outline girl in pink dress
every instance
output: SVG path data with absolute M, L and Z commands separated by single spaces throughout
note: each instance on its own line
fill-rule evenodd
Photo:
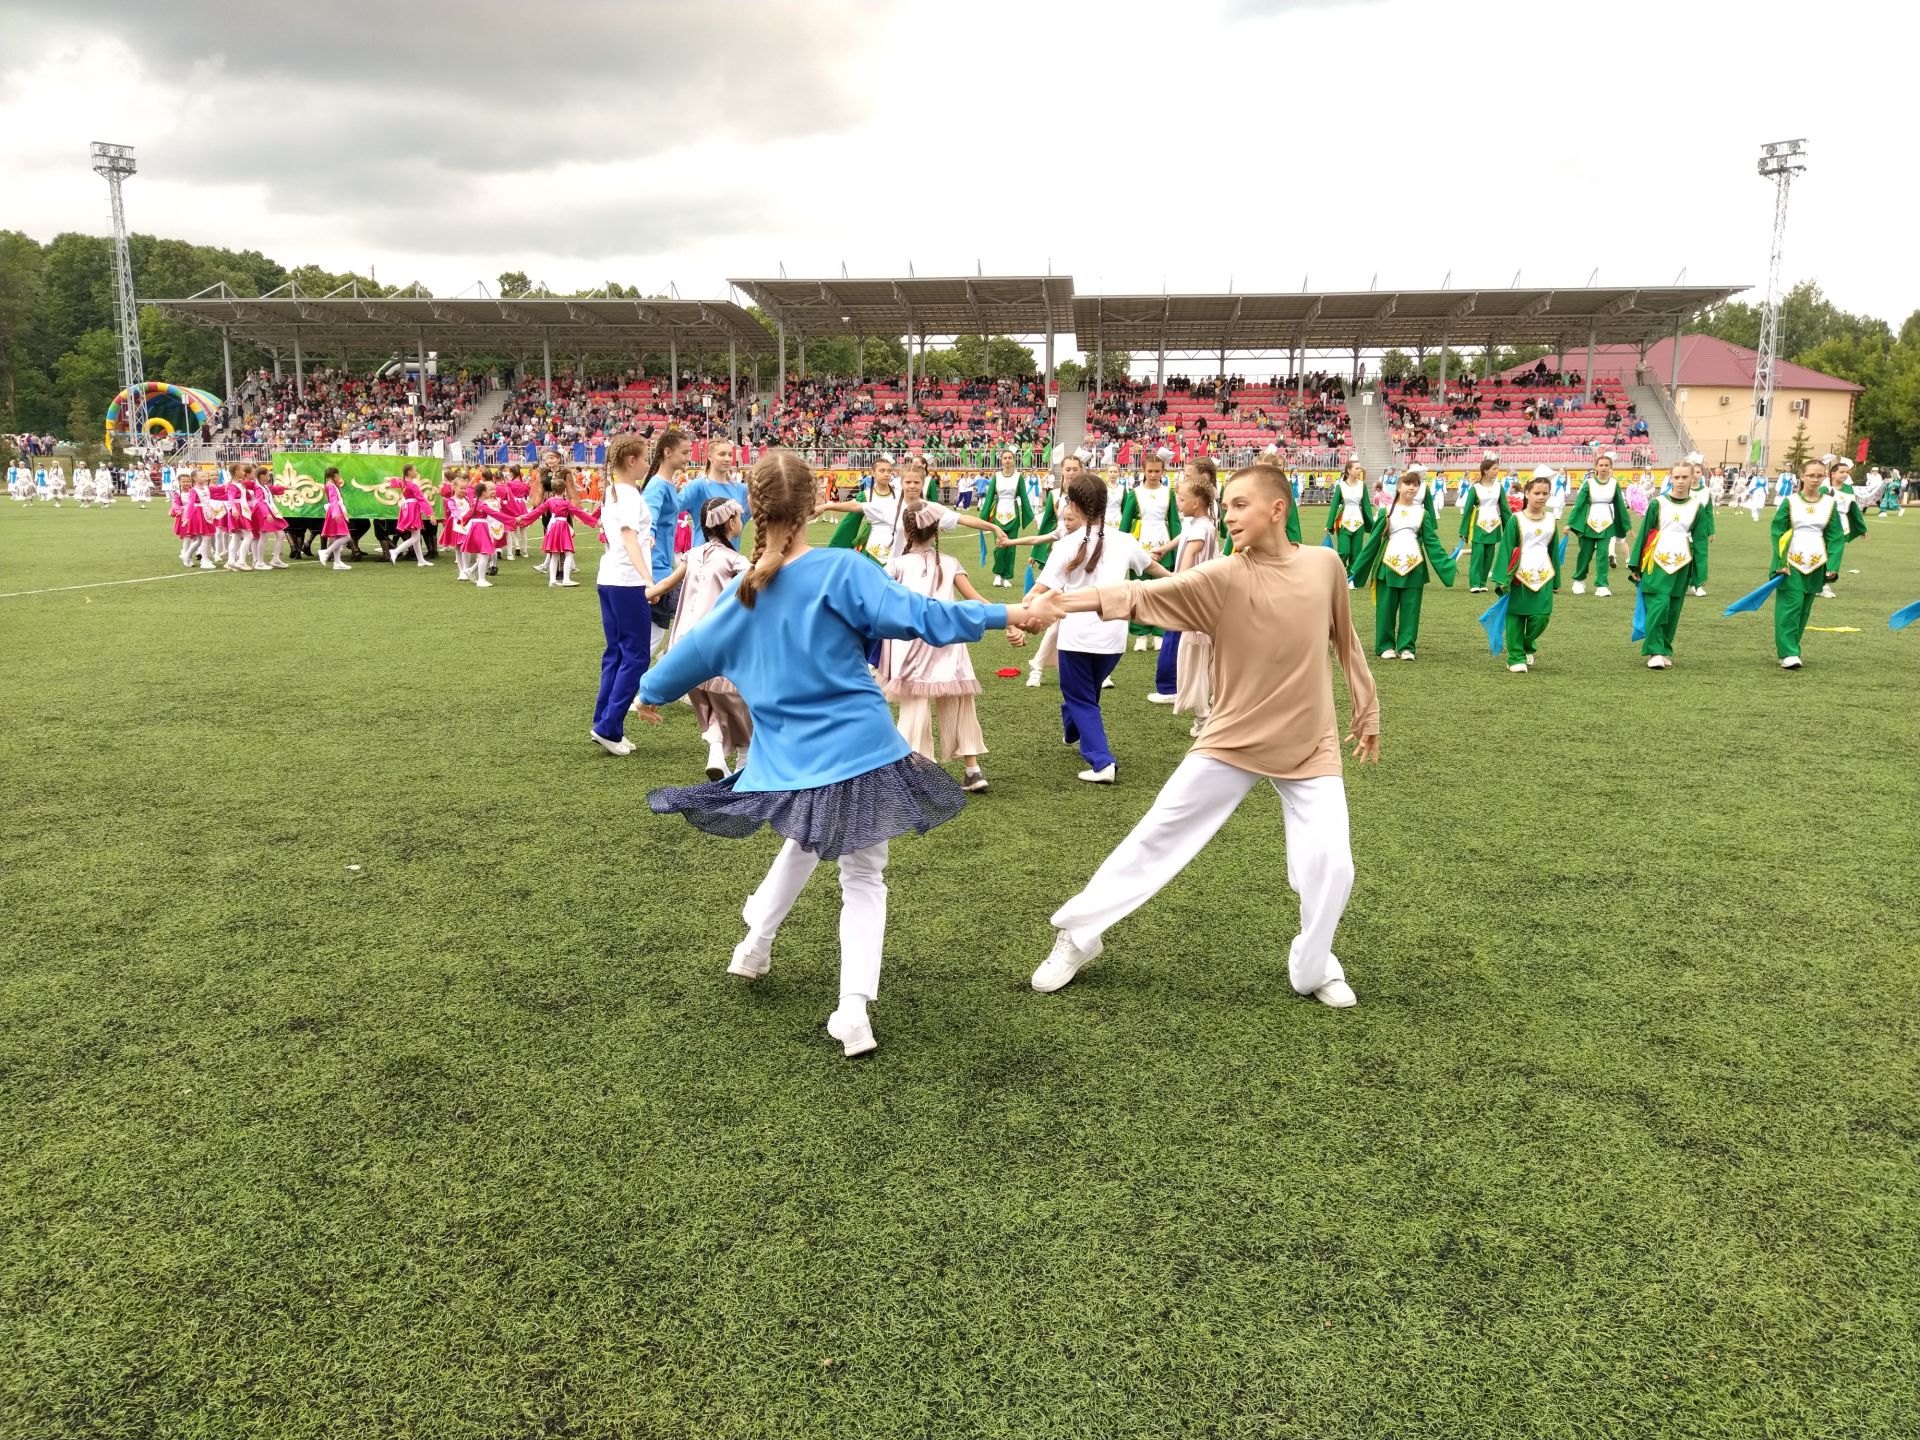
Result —
M 271 482 L 271 471 L 267 465 L 254 466 L 251 493 L 254 536 L 253 563 L 256 569 L 273 568 L 288 569 L 283 554 L 288 523 L 280 513 L 274 497 L 284 493 L 284 487 Z M 272 540 L 273 558 L 269 563 L 265 557 L 268 538 Z
M 413 553 L 417 567 L 430 567 L 433 563 L 425 555 L 423 532 L 432 522 L 431 507 L 419 482 L 417 467 L 410 463 L 404 466 L 400 479 L 402 494 L 396 517 L 396 529 L 400 537 L 398 543 L 389 550 L 390 563 L 397 563 L 401 555 L 409 550 Z
M 705 540 L 682 555 L 669 575 L 647 590 L 650 604 L 679 588 L 681 593 L 668 634 L 668 650 L 710 612 L 728 586 L 749 568 L 750 561 L 734 547 L 743 527 L 743 509 L 737 501 L 722 496 L 706 502 L 701 520 Z M 695 686 L 687 695 L 708 746 L 707 773 L 709 780 L 722 780 L 729 772 L 729 756 L 734 770 L 745 766 L 753 726 L 745 703 L 733 685 L 722 677 Z
M 529 512 L 527 501 L 532 488 L 521 476 L 518 466 L 510 468 L 506 479 L 499 484 L 497 506 L 505 518 L 506 528 L 501 553 L 503 559 L 512 559 L 517 555 L 523 557 L 529 553 L 527 540 L 522 531 L 522 522 Z
M 256 515 L 255 493 L 258 488 L 250 465 L 235 466 L 230 484 L 231 494 L 229 509 L 232 520 L 229 569 L 253 570 L 266 568 L 255 559 L 261 533 Z
M 464 466 L 447 466 L 439 492 L 442 504 L 442 526 L 438 541 L 440 547 L 454 551 L 457 555 L 460 549 L 462 536 L 455 523 L 455 510 L 454 501 L 459 493 L 458 484 L 464 477 Z
M 497 493 L 496 482 L 489 478 L 477 481 L 472 488 L 473 500 L 465 519 L 458 579 L 473 581 L 477 588 L 493 588 L 487 574 L 501 538 L 506 532 L 504 516 L 495 502 Z
M 888 639 L 883 644 L 877 673 L 884 696 L 899 704 L 897 728 L 916 752 L 941 763 L 959 753 L 965 764 L 963 789 L 976 794 L 989 788 L 978 759 L 988 751 L 977 718 L 975 697 L 980 691 L 966 644 L 934 646 L 924 641 Z M 942 602 L 982 599 L 957 561 L 942 555 L 938 546 L 942 509 L 918 498 L 908 501 L 899 520 L 904 549 L 886 568 L 890 580 Z M 935 750 L 935 710 L 938 714 L 939 754 Z
M 230 569 L 239 568 L 234 563 L 234 529 L 237 489 L 231 484 L 227 471 L 217 471 L 215 481 L 206 487 L 203 508 L 212 530 L 210 537 L 213 561 Z
M 578 582 L 573 578 L 575 563 L 574 522 L 597 525 L 598 515 L 579 506 L 568 497 L 569 477 L 563 472 L 558 476 L 543 477 L 544 500 L 524 515 L 519 523 L 522 528 L 543 522 L 543 561 L 541 567 L 549 576 L 549 588 L 578 588 Z
M 350 535 L 349 528 L 339 485 L 339 471 L 337 467 L 327 467 L 324 473 L 325 516 L 321 532 L 323 543 L 316 557 L 324 568 L 329 565 L 336 571 L 345 571 L 349 569 L 342 556 Z
M 176 487 L 168 493 L 168 505 L 173 530 L 180 543 L 180 560 L 183 568 L 191 568 L 193 564 L 192 552 L 194 548 L 194 542 L 186 527 L 184 500 L 182 488 Z
M 208 512 L 209 506 L 216 503 L 209 497 L 207 480 L 204 474 L 195 472 L 182 500 L 186 533 L 190 540 L 189 567 L 192 563 L 192 557 L 197 556 L 199 568 L 203 570 L 214 570 L 214 550 L 215 526 Z

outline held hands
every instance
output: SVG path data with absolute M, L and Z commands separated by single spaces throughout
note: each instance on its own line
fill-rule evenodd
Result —
M 662 721 L 662 716 L 659 707 L 654 705 L 642 705 L 632 712 L 640 720 L 649 725 L 658 726 Z
M 1023 628 L 1038 633 L 1059 622 L 1067 613 L 1061 603 L 1057 592 L 1050 591 L 1029 599 L 1024 606 L 1016 607 L 1024 612 L 1027 622 Z
M 992 527 L 992 533 L 996 546 L 1005 548 L 1010 544 L 1009 538 L 1001 527 L 995 523 Z
M 1345 739 L 1353 746 L 1352 756 L 1357 764 L 1378 764 L 1380 757 L 1380 737 L 1378 733 L 1365 736 L 1357 736 L 1350 732 Z
M 1026 632 L 1010 624 L 1004 633 L 1011 648 L 1023 648 L 1026 643 Z

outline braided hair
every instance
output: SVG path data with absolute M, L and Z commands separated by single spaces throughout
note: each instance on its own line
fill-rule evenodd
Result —
M 748 474 L 749 506 L 755 520 L 755 540 L 750 566 L 738 581 L 737 598 L 743 608 L 753 609 L 758 595 L 779 571 L 789 550 L 813 514 L 819 486 L 813 472 L 796 452 L 781 446 L 766 450 L 754 464 Z M 770 527 L 784 526 L 786 535 L 778 551 L 769 550 L 767 540 Z
M 902 528 L 900 532 L 905 538 L 904 553 L 910 553 L 923 546 L 927 547 L 931 560 L 932 582 L 927 592 L 930 597 L 937 595 L 944 580 L 945 559 L 938 547 L 941 511 L 920 497 L 908 503 L 900 522 Z
M 1083 472 L 1073 476 L 1067 483 L 1067 500 L 1085 517 L 1094 537 L 1091 553 L 1084 538 L 1074 564 L 1068 568 L 1068 574 L 1078 573 L 1087 576 L 1096 575 L 1103 554 L 1107 493 L 1106 483 L 1094 474 Z

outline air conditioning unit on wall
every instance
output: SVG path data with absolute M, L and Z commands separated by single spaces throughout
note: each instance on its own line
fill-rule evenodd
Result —
M 1810 410 L 1810 402 L 1804 398 L 1790 402 L 1790 413 L 1802 416 L 1808 415 Z

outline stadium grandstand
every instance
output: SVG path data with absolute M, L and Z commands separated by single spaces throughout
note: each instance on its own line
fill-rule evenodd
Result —
M 1192 295 L 1075 295 L 1070 276 L 735 281 L 729 283 L 751 303 L 551 296 L 438 298 L 417 287 L 395 295 L 304 295 L 294 287 L 246 298 L 222 285 L 185 299 L 144 301 L 176 317 L 267 348 L 275 364 L 235 390 L 211 442 L 230 449 L 347 448 L 497 460 L 557 447 L 591 461 L 611 434 L 685 426 L 700 440 L 725 435 L 748 447 L 791 444 L 820 464 L 863 466 L 878 452 L 922 451 L 937 467 L 985 468 L 1009 445 L 1027 466 L 1084 443 L 1106 463 L 1128 464 L 1149 448 L 1236 462 L 1274 448 L 1291 464 L 1325 469 L 1354 454 L 1375 471 L 1414 460 L 1445 464 L 1493 448 L 1511 463 L 1571 463 L 1607 446 L 1660 464 L 1689 448 L 1670 386 L 1648 383 L 1648 350 L 1683 334 L 1689 318 L 1744 287 L 1694 286 Z M 1034 375 L 933 380 L 926 372 L 928 342 L 971 336 L 1015 339 L 1034 352 Z M 1554 345 L 1556 364 L 1484 381 L 1447 372 L 1460 353 L 1523 345 Z M 853 338 L 856 375 L 809 375 L 807 342 Z M 1422 379 L 1374 383 L 1368 364 L 1391 347 L 1416 357 Z M 865 375 L 866 339 L 899 341 L 907 362 L 899 374 Z M 1056 387 L 1056 349 L 1068 339 L 1086 360 L 1087 389 Z M 1632 380 L 1567 363 L 1582 351 L 1639 357 Z M 1109 377 L 1108 356 L 1128 357 L 1126 380 Z M 1439 375 L 1424 377 L 1428 355 L 1439 356 Z

